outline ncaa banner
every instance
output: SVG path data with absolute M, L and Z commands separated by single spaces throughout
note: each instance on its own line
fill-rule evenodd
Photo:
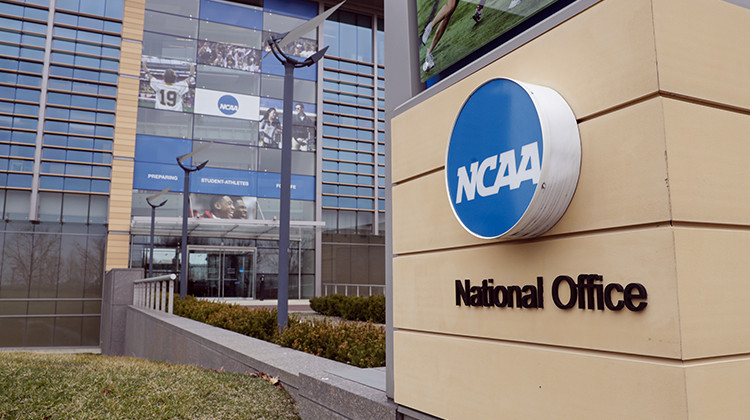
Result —
M 172 192 L 182 192 L 184 187 L 184 172 L 177 164 L 167 164 L 144 162 L 136 161 L 134 164 L 133 188 L 143 190 L 162 190 L 170 186 Z
M 315 178 L 311 176 L 301 175 L 291 175 L 290 195 L 291 199 L 298 200 L 315 201 Z M 258 197 L 267 198 L 280 198 L 281 184 L 281 174 L 277 173 L 270 173 L 257 173 L 258 185 Z
M 204 89 L 196 89 L 194 111 L 195 113 L 249 120 L 259 120 L 259 113 L 260 101 L 259 97 L 239 94 L 222 92 Z
M 191 174 L 190 179 L 190 191 L 194 193 L 217 194 L 235 196 L 256 196 L 257 172 L 220 168 L 205 168 Z
M 569 205 L 578 182 L 581 160 L 581 147 L 577 124 L 574 114 L 563 98 L 551 88 L 500 78 L 488 81 L 475 90 L 465 102 L 455 122 L 448 147 L 445 166 L 446 188 L 452 210 L 460 224 L 472 235 L 486 239 L 506 239 L 529 238 L 541 235 L 557 223 Z

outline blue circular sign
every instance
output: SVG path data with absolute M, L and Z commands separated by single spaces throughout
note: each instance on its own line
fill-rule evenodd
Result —
M 455 122 L 448 146 L 445 168 L 446 188 L 452 209 L 457 219 L 468 232 L 480 238 L 526 238 L 540 235 L 549 229 L 562 217 L 575 191 L 580 170 L 581 148 L 575 116 L 563 98 L 552 89 L 506 79 L 494 79 L 485 83 L 475 90 L 465 102 Z
M 234 96 L 230 95 L 225 95 L 219 98 L 217 106 L 222 113 L 226 115 L 232 115 L 239 111 L 239 102 Z
M 495 79 L 484 84 L 472 93 L 463 106 L 455 122 L 448 149 L 446 163 L 446 175 L 447 189 L 454 212 L 461 223 L 471 233 L 482 238 L 496 238 L 511 230 L 519 221 L 528 209 L 539 183 L 543 153 L 542 130 L 538 113 L 531 97 L 521 85 L 508 79 Z

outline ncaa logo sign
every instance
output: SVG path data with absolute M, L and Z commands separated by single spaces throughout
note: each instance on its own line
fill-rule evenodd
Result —
M 232 115 L 239 111 L 239 102 L 234 96 L 230 95 L 225 95 L 218 99 L 218 109 L 224 114 L 228 115 Z
M 474 91 L 464 104 L 455 122 L 448 147 L 445 166 L 446 188 L 452 209 L 459 222 L 471 234 L 484 239 L 511 239 L 535 237 L 547 231 L 562 217 L 575 191 L 580 170 L 581 152 L 580 139 L 574 114 L 561 96 L 551 89 L 508 79 L 495 79 L 487 82 Z

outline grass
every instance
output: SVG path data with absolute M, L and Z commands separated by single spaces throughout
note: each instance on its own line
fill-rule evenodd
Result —
M 467 1 L 459 0 L 457 6 L 448 22 L 445 32 L 433 51 L 435 66 L 428 72 L 423 72 L 421 66 L 424 61 L 424 57 L 431 43 L 437 28 L 435 28 L 426 45 L 420 45 L 420 74 L 423 81 L 437 74 L 449 66 L 518 24 L 529 16 L 554 2 L 553 0 L 524 0 L 517 6 L 509 11 L 505 11 L 511 0 L 488 0 L 485 4 L 481 21 L 477 23 L 472 19 L 478 0 Z M 446 2 L 444 0 L 418 0 L 418 29 L 420 38 L 431 16 L 435 1 L 439 1 L 436 14 Z
M 13 352 L 0 352 L 0 419 L 219 419 L 298 419 L 296 405 L 285 391 L 260 378 L 225 372 L 219 372 L 188 366 L 126 358 L 109 357 L 97 355 L 44 354 Z

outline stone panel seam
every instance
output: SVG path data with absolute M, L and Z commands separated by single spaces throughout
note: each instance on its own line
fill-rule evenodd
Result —
M 684 360 L 665 357 L 621 352 L 569 346 L 564 345 L 532 342 L 491 337 L 474 336 L 436 331 L 411 329 L 403 326 L 396 326 L 399 332 L 414 335 L 426 335 L 445 338 L 446 339 L 463 340 L 479 342 L 533 350 L 561 353 L 586 357 L 592 357 L 613 359 L 617 360 L 652 364 L 664 366 L 677 367 L 684 367 Z
M 488 247 L 500 245 L 506 245 L 511 246 L 556 240 L 617 233 L 625 233 L 631 231 L 651 229 L 657 229 L 670 227 L 674 227 L 672 223 L 668 220 L 639 224 L 587 230 L 547 235 L 529 239 L 504 241 L 498 241 L 494 240 L 490 242 L 467 244 L 452 247 L 428 249 L 423 249 L 407 251 L 403 250 L 398 252 L 399 257 L 415 255 L 421 255 L 435 253 L 456 251 L 474 248 Z M 750 231 L 750 225 L 746 228 Z
M 674 367 L 686 368 L 714 364 L 743 361 L 750 361 L 750 353 L 746 353 L 716 356 L 711 356 L 686 360 L 656 356 L 583 348 L 552 344 L 527 342 L 521 341 L 456 334 L 444 333 L 433 331 L 409 329 L 408 327 L 396 326 L 399 333 L 414 335 L 424 335 L 437 336 L 452 339 L 457 339 L 497 344 L 506 346 L 569 354 L 590 357 L 604 358 Z

